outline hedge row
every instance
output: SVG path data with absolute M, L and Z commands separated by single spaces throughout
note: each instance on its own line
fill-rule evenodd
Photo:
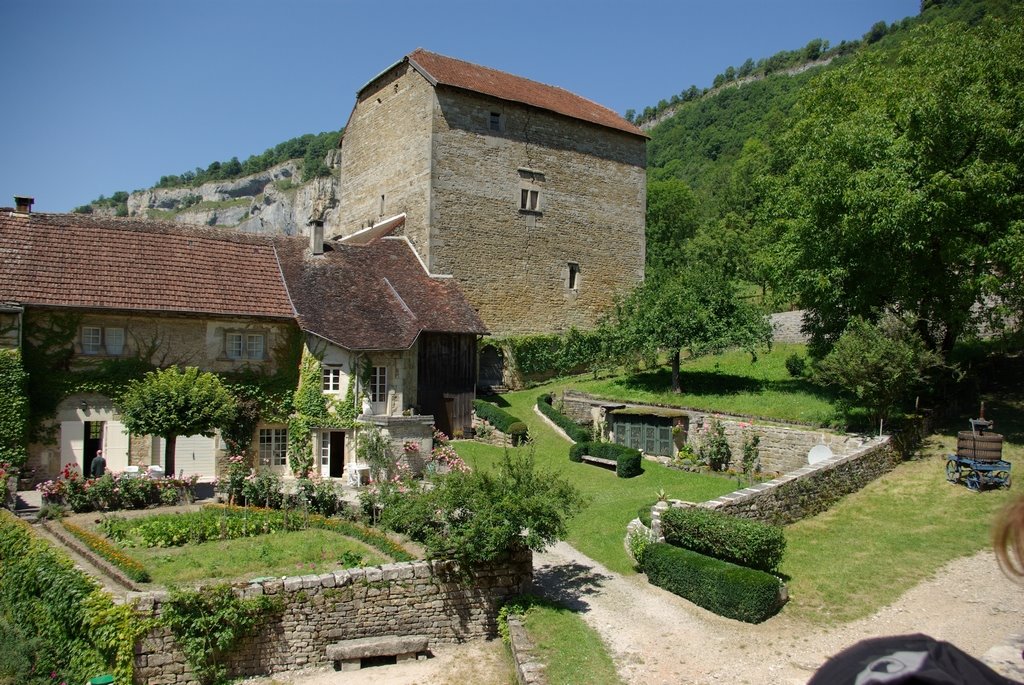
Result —
M 549 392 L 541 395 L 537 398 L 537 406 L 540 411 L 562 429 L 574 443 L 587 442 L 592 440 L 592 432 L 581 426 L 558 410 L 552 405 L 552 396 Z
M 55 682 L 82 683 L 99 674 L 114 673 L 118 682 L 132 683 L 135 642 L 148 624 L 138 619 L 129 605 L 114 605 L 109 595 L 101 590 L 65 556 L 35 536 L 29 526 L 8 512 L 0 510 L 0 636 L 4 641 L 4 674 L 14 682 Z
M 643 472 L 642 465 L 642 456 L 639 450 L 614 443 L 606 442 L 580 442 L 571 446 L 569 452 L 569 460 L 575 462 L 582 462 L 582 456 L 587 455 L 604 458 L 616 460 L 616 475 L 621 478 L 629 478 L 639 475 Z
M 782 528 L 752 520 L 739 518 L 709 509 L 695 508 L 670 508 L 662 514 L 662 530 L 666 541 L 670 544 L 726 561 L 767 572 L 776 572 L 781 562 L 786 542 Z
M 15 349 L 0 350 L 0 397 L 4 398 L 0 406 L 0 462 L 6 462 L 15 467 L 23 466 L 27 458 L 27 444 L 29 413 L 29 403 L 27 393 L 27 377 L 19 351 Z
M 781 606 L 781 581 L 776 577 L 763 571 L 739 566 L 665 543 L 655 543 L 647 546 L 643 556 L 643 570 L 651 583 L 663 588 L 719 615 L 751 623 L 760 623 L 776 613 Z
M 482 400 L 474 400 L 474 407 L 477 418 L 484 420 L 503 433 L 511 434 L 514 424 L 521 423 L 519 419 L 493 404 Z

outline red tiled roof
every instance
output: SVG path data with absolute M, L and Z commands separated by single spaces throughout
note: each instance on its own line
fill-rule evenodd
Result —
M 323 256 L 309 256 L 307 241 L 297 238 L 279 238 L 275 240 L 282 270 L 303 329 L 350 350 L 408 349 L 422 332 L 486 334 L 485 326 L 452 279 L 433 278 L 424 269 L 408 242 L 404 239 L 385 237 L 366 245 L 348 245 L 328 240 Z
M 140 219 L 42 213 L 20 214 L 0 211 L 0 301 L 14 301 L 20 304 L 163 312 L 293 318 L 294 314 L 269 238 Z
M 611 110 L 596 103 L 561 88 L 544 84 L 504 72 L 427 51 L 420 48 L 405 56 L 407 60 L 429 80 L 436 84 L 459 88 L 544 109 L 563 115 L 646 138 L 647 134 Z

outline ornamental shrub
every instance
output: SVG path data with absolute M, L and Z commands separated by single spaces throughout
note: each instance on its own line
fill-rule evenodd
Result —
M 662 514 L 662 529 L 667 543 L 737 564 L 768 572 L 776 572 L 781 562 L 785 548 L 785 538 L 782 528 L 752 520 L 739 518 L 704 508 L 671 508 Z
M 719 615 L 751 623 L 760 623 L 776 613 L 782 604 L 780 579 L 766 572 L 743 567 L 664 543 L 654 543 L 647 546 L 642 554 L 643 570 L 651 583 L 667 590 Z
M 509 428 L 509 433 L 511 440 L 513 446 L 518 446 L 526 442 L 528 438 L 528 428 L 525 423 L 516 421 Z
M 571 446 L 569 452 L 570 461 L 578 462 L 582 461 L 582 456 L 585 455 L 616 460 L 616 473 L 618 477 L 629 478 L 639 475 L 643 472 L 642 465 L 642 456 L 639 450 L 615 443 L 601 442 L 580 442 Z
M 487 422 L 503 433 L 510 435 L 512 426 L 517 423 L 522 423 L 517 418 L 502 409 L 491 403 L 480 400 L 474 400 L 474 408 L 478 418 Z
M 553 398 L 550 393 L 541 394 L 537 399 L 537 406 L 540 411 L 562 429 L 569 437 L 574 442 L 586 442 L 591 441 L 592 437 L 590 430 L 580 425 L 555 408 L 552 403 Z

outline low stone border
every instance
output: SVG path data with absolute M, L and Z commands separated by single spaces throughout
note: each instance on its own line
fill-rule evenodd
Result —
M 509 643 L 513 661 L 515 665 L 517 681 L 521 685 L 547 685 L 546 667 L 537 654 L 536 648 L 523 625 L 520 617 L 515 615 L 509 615 L 507 619 L 509 635 Z
M 86 560 L 93 566 L 104 574 L 114 582 L 130 591 L 141 591 L 141 586 L 129 578 L 118 568 L 94 552 L 80 540 L 68 532 L 60 525 L 47 520 L 40 521 L 42 527 L 64 545 Z
M 541 411 L 539 409 L 536 404 L 532 407 L 534 412 L 549 427 L 562 437 L 569 441 L 570 444 L 575 444 L 575 441 L 559 426 Z

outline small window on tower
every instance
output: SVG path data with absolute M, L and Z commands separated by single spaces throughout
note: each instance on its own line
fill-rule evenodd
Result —
M 579 276 L 580 268 L 578 263 L 568 262 L 568 280 L 567 284 L 569 289 L 575 291 L 579 289 Z
M 523 189 L 521 191 L 521 202 L 520 209 L 528 211 L 539 211 L 539 190 Z

